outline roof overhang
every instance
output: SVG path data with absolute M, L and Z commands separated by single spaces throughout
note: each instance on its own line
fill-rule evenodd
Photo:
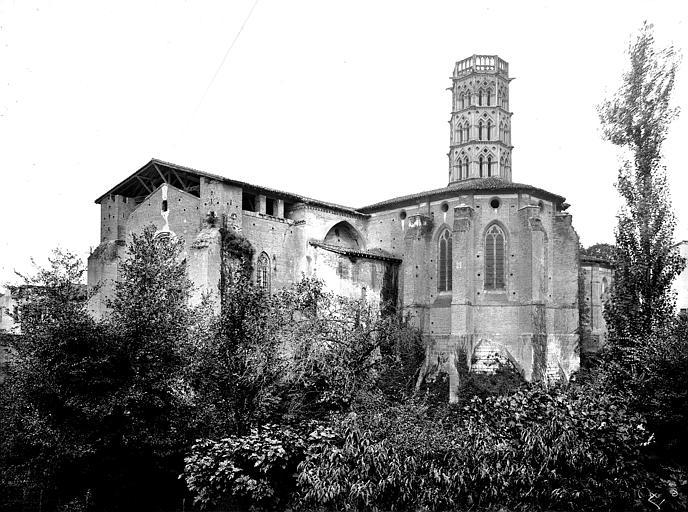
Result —
M 218 181 L 239 187 L 244 191 L 256 194 L 261 194 L 295 203 L 301 203 L 312 206 L 331 210 L 365 218 L 369 217 L 368 213 L 363 213 L 353 208 L 331 203 L 320 201 L 296 194 L 256 185 L 156 159 L 151 160 L 127 178 L 96 199 L 95 203 L 99 203 L 109 195 L 121 195 L 127 197 L 146 197 L 164 183 L 171 185 L 200 198 L 200 182 L 202 178 Z

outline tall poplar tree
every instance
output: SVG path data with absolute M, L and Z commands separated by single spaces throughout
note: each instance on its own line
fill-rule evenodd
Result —
M 623 149 L 624 162 L 619 171 L 616 187 L 625 202 L 617 216 L 615 263 L 615 281 L 606 315 L 609 328 L 619 343 L 648 334 L 670 322 L 674 314 L 674 298 L 671 292 L 672 281 L 683 268 L 684 262 L 673 246 L 673 238 L 676 220 L 671 208 L 666 171 L 662 161 L 662 147 L 672 120 L 678 115 L 678 109 L 671 106 L 671 95 L 680 58 L 673 46 L 657 49 L 653 34 L 653 25 L 645 22 L 635 39 L 630 43 L 627 51 L 631 65 L 623 75 L 622 84 L 618 91 L 598 107 L 605 138 Z

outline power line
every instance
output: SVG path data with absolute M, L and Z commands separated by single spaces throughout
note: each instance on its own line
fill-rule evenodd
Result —
M 255 0 L 249 12 L 234 38 L 225 53 L 218 67 L 207 86 L 202 96 L 191 117 L 193 119 L 203 103 L 209 91 L 226 61 L 231 51 L 235 45 L 243 30 L 249 20 L 259 1 L 260 0 Z

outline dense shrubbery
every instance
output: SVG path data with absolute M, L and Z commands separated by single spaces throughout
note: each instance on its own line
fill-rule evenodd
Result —
M 436 410 L 413 402 L 348 416 L 338 424 L 338 439 L 311 446 L 299 472 L 300 498 L 312 505 L 324 505 L 333 510 L 351 506 L 358 510 L 463 510 L 505 506 L 522 510 L 579 508 L 605 510 L 624 504 L 629 508 L 635 500 L 635 491 L 648 488 L 648 477 L 638 462 L 640 451 L 650 438 L 640 417 L 626 411 L 622 400 L 585 389 L 548 391 L 538 385 L 508 395 L 473 400 L 464 407 L 446 406 Z
M 551 387 L 525 383 L 507 361 L 492 375 L 470 374 L 462 367 L 458 404 L 447 405 L 447 383 L 442 374 L 430 385 L 413 394 L 424 348 L 417 332 L 398 316 L 382 317 L 366 303 L 326 294 L 320 282 L 307 279 L 267 297 L 250 283 L 241 264 L 225 286 L 222 312 L 217 317 L 205 304 L 195 310 L 186 306 L 188 289 L 177 245 L 154 239 L 151 230 L 136 239 L 113 303 L 113 314 L 107 322 L 93 322 L 68 284 L 80 272 L 70 257 L 61 264 L 71 269 L 62 274 L 56 269 L 40 277 L 49 286 L 25 307 L 26 335 L 17 347 L 18 357 L 0 395 L 1 489 L 6 497 L 14 495 L 18 504 L 33 492 L 44 510 L 118 510 L 180 504 L 185 483 L 199 507 L 318 510 L 508 510 L 645 509 L 657 504 L 664 510 L 685 508 L 685 455 L 688 356 L 687 325 L 679 323 L 647 339 L 614 343 L 568 387 Z

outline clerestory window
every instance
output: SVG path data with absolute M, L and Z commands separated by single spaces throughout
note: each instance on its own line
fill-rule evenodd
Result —
M 439 239 L 438 256 L 438 291 L 443 292 L 452 290 L 452 234 L 447 228 L 441 235 Z
M 505 290 L 505 273 L 506 239 L 503 231 L 495 224 L 488 229 L 485 240 L 485 290 Z

